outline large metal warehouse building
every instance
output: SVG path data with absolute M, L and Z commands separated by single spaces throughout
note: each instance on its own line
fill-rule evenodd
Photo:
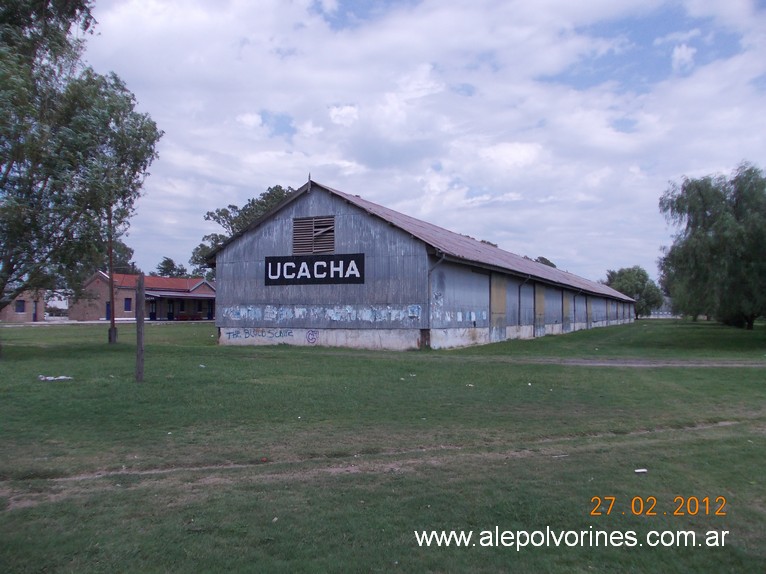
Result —
M 291 344 L 385 349 L 446 348 L 565 333 L 581 329 L 632 322 L 634 300 L 604 285 L 550 267 L 331 188 L 309 181 L 274 210 L 228 241 L 214 253 L 217 279 L 216 302 L 220 344 L 232 345 Z

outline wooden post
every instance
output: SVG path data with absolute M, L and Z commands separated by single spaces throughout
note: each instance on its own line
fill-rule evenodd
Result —
M 116 315 L 115 302 L 114 271 L 113 240 L 112 220 L 112 209 L 110 205 L 107 212 L 108 236 L 107 246 L 108 250 L 108 266 L 109 284 L 110 326 L 108 332 L 108 344 L 117 344 L 117 329 L 115 321 L 115 313 Z
M 144 274 L 142 273 L 138 276 L 135 309 L 136 322 L 137 342 L 136 367 L 136 382 L 139 383 L 143 381 L 144 373 L 144 324 L 145 302 Z

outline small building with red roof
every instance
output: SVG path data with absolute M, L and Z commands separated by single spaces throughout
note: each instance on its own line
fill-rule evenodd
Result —
M 145 276 L 145 299 L 141 304 L 144 310 L 144 317 L 149 320 L 212 320 L 215 316 L 215 285 L 202 277 L 178 278 L 151 276 Z M 84 284 L 84 294 L 78 299 L 69 302 L 69 319 L 77 321 L 111 320 L 111 309 L 109 293 L 109 275 L 99 270 Z M 114 319 L 135 319 L 137 306 L 136 291 L 139 275 L 114 273 L 115 302 Z

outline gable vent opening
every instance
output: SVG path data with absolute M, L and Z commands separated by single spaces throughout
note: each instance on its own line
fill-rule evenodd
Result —
M 298 218 L 293 220 L 293 238 L 292 249 L 293 255 L 305 255 L 327 253 L 335 253 L 335 225 L 334 216 Z

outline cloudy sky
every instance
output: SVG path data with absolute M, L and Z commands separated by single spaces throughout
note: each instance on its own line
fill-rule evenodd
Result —
M 591 279 L 603 278 L 607 270 L 640 264 L 655 278 L 660 246 L 670 244 L 672 232 L 657 209 L 658 199 L 671 180 L 730 172 L 744 159 L 766 169 L 766 2 L 753 0 L 470 0 L 96 0 L 96 35 L 88 37 L 87 62 L 100 72 L 115 71 L 136 95 L 140 111 L 149 113 L 165 133 L 126 241 L 135 251 L 135 261 L 148 273 L 165 255 L 184 265 L 204 234 L 221 230 L 202 218 L 209 209 L 244 203 L 275 184 L 297 188 L 311 179 L 457 232 L 498 243 L 501 248 L 523 255 L 547 257 L 560 267 Z

